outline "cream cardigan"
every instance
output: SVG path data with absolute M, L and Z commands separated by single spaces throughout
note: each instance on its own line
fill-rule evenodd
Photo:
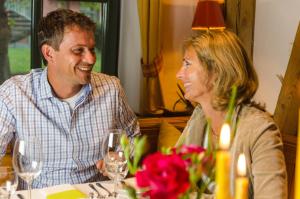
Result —
M 232 193 L 234 193 L 234 181 L 236 174 L 236 166 L 238 157 L 240 153 L 245 153 L 247 164 L 247 172 L 249 180 L 249 198 L 262 199 L 287 199 L 287 176 L 284 156 L 283 153 L 283 144 L 279 130 L 272 118 L 268 113 L 261 111 L 256 108 L 246 105 L 236 107 L 233 117 L 233 122 L 237 122 L 237 130 L 230 149 L 232 159 L 231 164 L 231 183 L 230 188 Z M 198 105 L 195 109 L 182 134 L 177 143 L 192 144 L 203 146 L 205 134 L 206 119 L 200 105 Z

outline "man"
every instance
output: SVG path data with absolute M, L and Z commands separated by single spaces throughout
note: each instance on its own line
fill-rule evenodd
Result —
M 33 187 L 38 188 L 66 183 L 73 184 L 101 180 L 103 176 L 96 168 L 96 164 L 102 158 L 101 151 L 101 144 L 109 128 L 123 128 L 131 138 L 139 134 L 139 128 L 136 117 L 125 100 L 125 95 L 118 79 L 107 75 L 91 72 L 96 60 L 94 32 L 96 24 L 83 14 L 64 9 L 59 9 L 50 13 L 41 20 L 38 34 L 41 51 L 46 68 L 33 70 L 29 74 L 16 76 L 9 79 L 0 87 L 0 145 L 4 156 L 6 145 L 14 138 L 25 138 L 29 135 L 38 137 L 42 144 L 43 156 L 43 166 L 41 174 L 34 180 Z M 25 183 L 21 182 L 21 188 L 25 188 Z

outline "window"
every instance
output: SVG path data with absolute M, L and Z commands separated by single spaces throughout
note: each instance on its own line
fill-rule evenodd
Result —
M 53 0 L 33 1 L 35 0 L 2 0 L 0 3 L 0 24 L 1 28 L 0 33 L 0 83 L 1 83 L 13 75 L 27 73 L 30 69 L 42 67 L 41 57 L 38 47 L 36 35 L 38 23 L 41 17 L 49 12 L 58 8 L 67 8 L 84 13 L 95 21 L 97 25 L 97 29 L 95 33 L 96 43 L 96 49 L 97 61 L 94 67 L 94 71 L 103 72 L 112 75 L 117 75 L 119 32 L 120 1 L 116 0 L 93 0 L 83 1 Z

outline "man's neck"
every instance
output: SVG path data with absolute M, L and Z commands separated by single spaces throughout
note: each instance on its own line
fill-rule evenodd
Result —
M 81 90 L 82 86 L 83 85 L 68 85 L 68 83 L 63 81 L 57 81 L 53 79 L 49 78 L 49 75 L 48 77 L 48 81 L 53 91 L 58 98 L 62 99 L 66 99 L 71 97 L 75 95 Z
M 61 99 L 66 99 L 72 97 L 78 93 L 80 91 L 82 87 L 82 85 L 81 85 L 77 87 L 67 88 L 68 87 L 62 88 L 54 88 L 52 85 L 52 88 L 57 97 Z

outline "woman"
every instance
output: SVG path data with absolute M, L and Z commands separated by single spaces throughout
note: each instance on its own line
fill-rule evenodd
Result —
M 236 166 L 239 153 L 245 153 L 247 164 L 247 173 L 249 180 L 249 198 L 287 198 L 287 177 L 283 151 L 283 146 L 279 130 L 271 116 L 252 102 L 252 98 L 256 91 L 258 86 L 258 78 L 253 66 L 242 44 L 235 34 L 227 30 L 221 31 L 213 31 L 202 32 L 186 41 L 184 47 L 184 52 L 183 65 L 177 74 L 177 78 L 181 80 L 185 88 L 185 98 L 198 104 L 195 109 L 186 127 L 177 144 L 195 144 L 206 147 L 207 145 L 207 135 L 205 135 L 206 121 L 207 117 L 211 119 L 212 135 L 212 142 L 215 147 L 219 139 L 220 130 L 225 118 L 229 101 L 232 86 L 236 84 L 237 88 L 236 107 L 234 111 L 232 123 L 237 125 L 235 136 L 232 141 L 230 150 L 232 159 L 231 164 L 231 192 L 234 192 L 234 179 L 236 175 Z

